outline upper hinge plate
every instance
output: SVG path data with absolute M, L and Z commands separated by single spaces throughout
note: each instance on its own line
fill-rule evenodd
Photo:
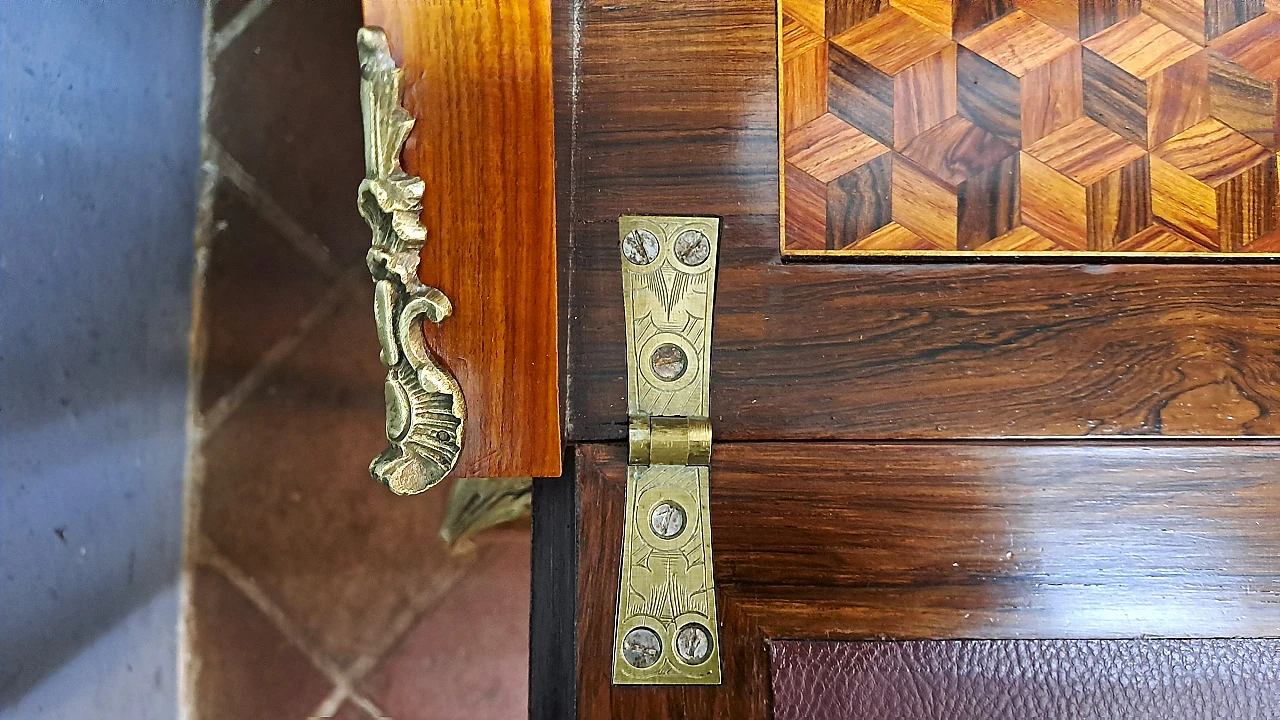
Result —
M 721 680 L 718 619 L 715 599 L 708 500 L 711 441 L 709 406 L 711 331 L 720 220 L 703 217 L 624 216 L 619 219 L 628 356 L 629 461 L 622 564 L 615 631 L 613 678 L 614 684 L 719 684 Z

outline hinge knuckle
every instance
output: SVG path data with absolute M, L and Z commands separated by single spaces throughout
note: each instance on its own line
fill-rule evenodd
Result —
M 631 417 L 629 465 L 686 465 L 709 466 L 711 454 L 711 426 L 708 418 L 669 417 L 659 416 Z

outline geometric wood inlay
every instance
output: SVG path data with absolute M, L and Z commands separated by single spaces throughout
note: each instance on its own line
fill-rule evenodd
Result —
M 780 0 L 779 77 L 783 253 L 788 256 L 861 255 L 1024 257 L 1076 254 L 1110 257 L 1179 254 L 1184 257 L 1280 255 L 1280 10 L 1253 0 Z

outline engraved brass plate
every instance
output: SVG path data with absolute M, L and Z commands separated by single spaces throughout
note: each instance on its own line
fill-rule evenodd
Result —
M 615 632 L 613 679 L 614 684 L 719 684 L 721 680 L 718 620 L 715 599 L 708 500 L 711 429 L 708 417 L 712 314 L 719 229 L 716 218 L 624 216 L 619 220 L 627 328 L 628 398 L 631 432 L 621 578 Z

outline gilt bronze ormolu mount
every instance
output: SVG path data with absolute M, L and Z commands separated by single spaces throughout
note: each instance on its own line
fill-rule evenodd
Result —
M 431 354 L 422 327 L 422 317 L 439 324 L 453 312 L 450 301 L 439 289 L 424 285 L 418 278 L 419 253 L 425 243 L 426 231 L 420 221 L 424 184 L 421 178 L 407 174 L 400 165 L 400 151 L 415 121 L 401 105 L 404 73 L 394 63 L 383 31 L 366 27 L 358 32 L 366 173 L 358 194 L 359 211 L 371 227 L 374 239 L 366 260 L 376 284 L 374 306 L 383 363 L 390 369 L 385 383 L 387 436 L 390 444 L 370 465 L 370 474 L 398 494 L 415 494 L 434 486 L 454 467 L 461 452 L 466 415 L 464 399 L 457 381 Z

